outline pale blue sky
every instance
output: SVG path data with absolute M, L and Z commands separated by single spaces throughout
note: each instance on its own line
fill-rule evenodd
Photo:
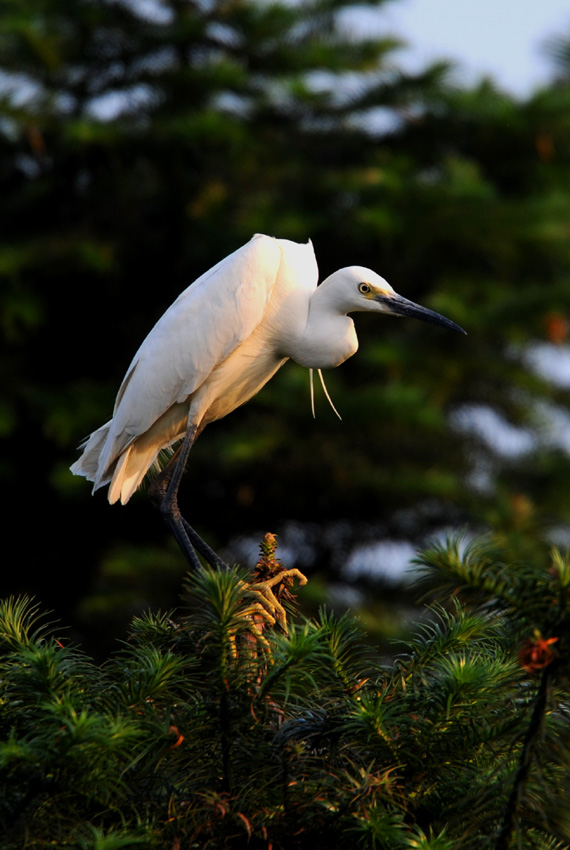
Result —
M 433 59 L 445 57 L 456 59 L 462 68 L 461 80 L 471 82 L 480 75 L 490 73 L 502 87 L 514 94 L 524 96 L 551 77 L 551 67 L 541 52 L 541 45 L 545 39 L 557 34 L 570 33 L 570 0 L 396 0 L 383 6 L 378 13 L 382 19 L 382 30 L 388 29 L 410 42 L 411 48 L 401 53 L 399 59 L 415 70 Z

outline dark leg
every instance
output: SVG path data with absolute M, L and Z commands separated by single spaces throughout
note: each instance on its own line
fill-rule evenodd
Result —
M 184 528 L 193 548 L 199 552 L 203 556 L 207 563 L 213 567 L 227 569 L 227 565 L 220 557 L 200 536 L 188 523 L 183 517 L 181 517 Z
M 197 427 L 194 425 L 189 428 L 181 446 L 149 488 L 149 496 L 153 504 L 158 507 L 165 521 L 169 527 L 191 566 L 196 569 L 201 568 L 196 549 L 212 567 L 222 567 L 226 566 L 219 556 L 215 553 L 186 521 L 182 516 L 178 504 L 178 490 L 187 461 L 189 453 L 197 434 Z

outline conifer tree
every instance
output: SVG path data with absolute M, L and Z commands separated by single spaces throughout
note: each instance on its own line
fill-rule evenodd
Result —
M 439 65 L 416 77 L 393 72 L 389 60 L 397 43 L 393 38 L 352 36 L 347 17 L 352 5 L 340 1 L 294 4 L 164 2 L 142 6 L 128 1 L 99 3 L 26 0 L 1 8 L 0 61 L 8 83 L 2 102 L 0 191 L 2 195 L 0 269 L 4 282 L 3 323 L 11 354 L 6 364 L 3 430 L 9 442 L 4 474 L 13 489 L 15 505 L 23 502 L 28 480 L 35 479 L 38 502 L 59 506 L 55 521 L 48 511 L 35 518 L 43 545 L 43 566 L 37 577 L 42 596 L 58 604 L 47 576 L 56 571 L 72 572 L 76 553 L 83 548 L 85 576 L 108 555 L 109 539 L 120 538 L 141 546 L 163 540 L 160 522 L 155 536 L 140 538 L 147 508 L 112 514 L 68 473 L 79 439 L 108 415 L 125 366 L 154 319 L 192 279 L 259 230 L 305 241 L 310 235 L 321 248 L 323 274 L 335 258 L 326 251 L 346 225 L 346 203 L 355 172 L 366 168 L 377 146 L 363 127 L 364 117 L 381 102 L 400 107 L 437 85 L 444 71 Z M 255 434 L 263 427 L 266 437 L 255 440 L 256 469 L 249 464 L 253 443 L 249 426 L 213 443 L 195 470 L 207 499 L 196 501 L 196 520 L 219 544 L 244 527 L 252 493 L 258 522 L 263 522 L 263 505 L 272 502 L 283 517 L 295 466 L 288 447 L 307 419 L 292 417 L 292 434 L 281 411 L 299 409 L 299 373 L 293 372 L 276 394 L 257 408 Z M 271 454 L 280 467 L 262 483 L 258 472 Z M 17 445 L 39 442 L 43 450 L 20 456 Z M 99 532 L 92 535 L 84 524 L 87 504 Z M 229 502 L 219 505 L 221 466 Z M 209 518 L 224 514 L 224 528 L 216 528 Z M 337 491 L 323 480 L 323 493 Z M 268 499 L 259 498 L 263 483 Z
M 305 848 L 329 842 L 336 847 L 491 850 L 561 850 L 570 846 L 570 720 L 567 707 L 570 561 L 554 550 L 548 566 L 509 562 L 495 540 L 464 543 L 456 539 L 422 554 L 423 590 L 441 598 L 430 605 L 428 618 L 393 661 L 384 661 L 363 645 L 356 622 L 321 612 L 317 619 L 294 622 L 290 611 L 287 633 L 277 624 L 260 628 L 244 573 L 205 570 L 188 578 L 184 615 L 148 614 L 133 621 L 130 639 L 108 663 L 99 668 L 68 643 L 60 630 L 40 623 L 37 606 L 24 599 L 7 599 L 0 607 L 1 674 L 0 817 L 2 850 L 32 847 L 197 847 Z M 271 545 L 260 562 L 263 572 L 282 569 Z
M 465 341 L 387 318 L 380 329 L 359 321 L 361 352 L 328 380 L 344 419 L 342 426 L 319 405 L 317 426 L 310 424 L 306 374 L 290 364 L 252 404 L 206 435 L 193 458 L 188 495 L 194 521 L 218 549 L 236 537 L 295 523 L 316 569 L 339 578 L 351 548 L 382 536 L 420 540 L 441 527 L 494 528 L 515 557 L 541 558 L 551 540 L 562 542 L 568 519 L 567 386 L 556 382 L 551 363 L 567 346 L 568 280 L 567 199 L 569 87 L 559 64 L 555 84 L 519 102 L 487 80 L 473 87 L 450 86 L 443 62 L 412 76 L 400 72 L 394 37 L 353 30 L 354 5 L 337 0 L 287 4 L 173 2 L 152 3 L 25 0 L 0 6 L 0 69 L 3 75 L 0 130 L 0 315 L 5 345 L 0 423 L 5 448 L 0 474 L 10 497 L 7 524 L 22 547 L 36 546 L 24 568 L 4 572 L 10 591 L 32 585 L 49 605 L 72 609 L 85 594 L 80 628 L 104 616 L 109 630 L 116 610 L 143 609 L 150 598 L 171 606 L 183 565 L 142 497 L 114 511 L 68 473 L 79 440 L 108 417 L 125 366 L 155 319 L 190 281 L 258 230 L 315 243 L 322 274 L 355 261 L 377 269 L 403 293 L 452 316 L 470 332 Z M 505 432 L 522 440 L 520 453 L 505 453 L 500 442 Z

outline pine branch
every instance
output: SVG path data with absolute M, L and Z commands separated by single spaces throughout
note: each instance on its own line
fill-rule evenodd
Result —
M 509 850 L 511 838 L 516 829 L 520 809 L 532 766 L 533 756 L 544 728 L 545 715 L 548 709 L 548 699 L 553 672 L 552 666 L 547 666 L 541 676 L 538 690 L 534 703 L 533 709 L 524 739 L 522 750 L 511 793 L 506 806 L 502 826 L 495 845 L 495 850 Z
M 567 606 L 568 562 L 560 556 L 545 579 L 542 565 L 525 567 L 517 605 L 495 608 L 490 601 L 491 565 L 478 575 L 485 592 L 467 602 L 455 595 L 449 608 L 437 605 L 397 662 L 382 665 L 363 650 L 355 623 L 321 612 L 317 620 L 289 621 L 287 634 L 277 621 L 253 632 L 247 576 L 237 571 L 218 573 L 206 570 L 190 579 L 187 615 L 176 622 L 172 614 L 146 615 L 133 623 L 131 640 L 101 669 L 87 662 L 75 649 L 37 629 L 37 608 L 14 605 L 3 608 L 0 722 L 0 822 L 9 837 L 0 850 L 16 850 L 24 833 L 39 846 L 89 846 L 88 841 L 137 843 L 152 835 L 149 846 L 177 846 L 176 842 L 238 848 L 248 843 L 301 850 L 324 841 L 345 850 L 359 844 L 397 850 L 407 847 L 478 850 L 489 845 L 504 850 L 516 839 L 524 850 L 559 850 L 568 846 L 570 830 L 564 816 L 570 795 L 566 778 L 570 764 L 566 655 L 570 632 Z M 539 575 L 551 595 L 531 609 L 542 616 L 530 638 L 521 642 L 525 598 L 536 588 Z M 466 567 L 452 551 L 441 555 L 443 576 L 465 575 Z M 268 548 L 263 569 L 284 571 Z M 501 593 L 511 595 L 507 568 L 500 579 Z M 559 625 L 558 635 L 543 637 L 541 628 Z M 541 674 L 536 688 L 530 688 L 528 674 Z M 476 586 L 477 569 L 467 567 Z

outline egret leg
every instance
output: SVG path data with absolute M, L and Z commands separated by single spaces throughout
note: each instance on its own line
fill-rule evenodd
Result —
M 169 527 L 187 559 L 192 567 L 197 568 L 201 567 L 197 554 L 197 550 L 212 567 L 226 567 L 225 563 L 208 545 L 181 515 L 178 503 L 178 491 L 190 450 L 197 436 L 197 428 L 194 424 L 188 429 L 181 446 L 149 488 L 149 495 L 153 504 L 158 507 L 165 521 Z
M 183 517 L 181 517 L 184 528 L 193 548 L 199 552 L 203 556 L 207 563 L 216 568 L 220 568 L 227 569 L 227 565 L 223 560 L 189 524 Z

